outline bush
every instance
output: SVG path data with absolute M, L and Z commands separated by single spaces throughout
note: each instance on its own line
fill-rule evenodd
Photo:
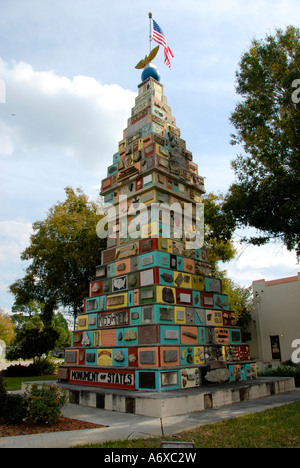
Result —
M 40 375 L 40 371 L 38 367 L 33 363 L 26 366 L 20 364 L 14 365 L 9 366 L 4 372 L 5 373 L 5 377 L 27 377 L 36 376 Z
M 2 410 L 2 416 L 6 423 L 13 424 L 17 424 L 23 421 L 27 417 L 27 412 L 25 404 L 25 400 L 23 396 L 18 394 L 7 394 L 5 404 Z
M 280 365 L 280 366 L 268 369 L 264 371 L 259 373 L 260 376 L 264 376 L 271 377 L 269 376 L 280 377 L 294 377 L 296 387 L 300 387 L 300 369 L 298 366 L 286 365 Z
M 43 384 L 42 388 L 35 383 L 28 392 L 25 392 L 25 398 L 28 414 L 28 421 L 34 424 L 45 424 L 52 425 L 59 421 L 61 414 L 61 410 L 67 403 L 67 398 L 66 391 L 58 389 L 55 385 L 49 385 Z
M 4 406 L 5 408 L 6 397 L 7 399 L 7 393 L 4 379 L 4 375 L 3 372 L 0 372 L 0 417 L 2 417 Z

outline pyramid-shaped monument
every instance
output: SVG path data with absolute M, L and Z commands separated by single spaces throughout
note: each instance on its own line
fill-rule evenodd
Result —
M 90 284 L 90 295 L 84 302 L 84 313 L 78 317 L 77 330 L 72 333 L 72 345 L 65 353 L 65 364 L 59 368 L 59 382 L 71 385 L 117 389 L 158 391 L 193 388 L 212 382 L 230 382 L 256 378 L 256 366 L 250 359 L 249 345 L 242 343 L 241 329 L 236 326 L 234 314 L 231 310 L 227 295 L 223 293 L 222 281 L 216 277 L 207 252 L 202 246 L 202 209 L 201 198 L 204 191 L 204 182 L 180 132 L 167 101 L 156 68 L 150 64 L 144 69 L 131 115 L 101 188 L 106 215 L 98 227 L 98 235 L 107 237 L 107 248 L 102 253 L 102 264 L 96 268 L 94 280 Z

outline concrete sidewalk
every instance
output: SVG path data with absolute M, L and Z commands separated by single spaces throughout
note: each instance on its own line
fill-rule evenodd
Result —
M 144 438 L 162 435 L 161 422 L 160 418 L 152 418 L 133 414 L 121 413 L 70 404 L 63 411 L 64 416 L 107 426 L 103 428 L 76 431 L 56 432 L 44 434 L 18 436 L 14 437 L 0 438 L 0 448 L 68 448 L 78 445 L 100 443 L 107 441 L 122 439 Z M 169 417 L 162 420 L 164 436 L 168 436 L 203 425 L 241 416 L 245 414 L 254 413 L 291 403 L 300 400 L 300 387 L 296 391 L 271 396 L 250 401 L 246 401 L 219 408 L 215 408 L 189 414 Z

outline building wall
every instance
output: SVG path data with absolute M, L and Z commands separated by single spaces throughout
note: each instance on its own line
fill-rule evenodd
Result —
M 252 335 L 251 346 L 251 357 L 267 362 L 276 361 L 285 361 L 290 359 L 294 350 L 292 344 L 294 340 L 300 339 L 300 272 L 297 276 L 271 281 L 259 280 L 253 282 L 254 310 L 253 316 L 254 324 L 251 331 Z

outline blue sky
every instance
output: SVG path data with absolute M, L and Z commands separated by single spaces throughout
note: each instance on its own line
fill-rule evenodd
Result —
M 134 67 L 149 51 L 149 10 L 164 32 L 174 55 L 171 71 L 164 65 L 162 49 L 155 60 L 160 72 L 165 94 L 182 136 L 199 168 L 199 174 L 205 177 L 206 192 L 225 192 L 235 178 L 229 163 L 237 156 L 237 148 L 230 145 L 230 135 L 233 131 L 228 120 L 239 98 L 235 91 L 235 74 L 241 56 L 254 38 L 260 39 L 280 28 L 296 23 L 300 10 L 299 0 L 166 0 L 162 1 L 84 0 L 0 0 L 0 82 L 6 84 L 5 103 L 0 101 L 0 270 L 0 308 L 9 311 L 14 299 L 7 292 L 7 286 L 23 275 L 25 266 L 20 260 L 20 254 L 29 243 L 32 223 L 45 217 L 49 208 L 65 197 L 64 190 L 65 186 L 80 187 L 93 199 L 97 199 L 98 189 L 127 124 L 140 81 L 140 71 Z M 295 275 L 299 269 L 294 253 L 289 253 L 279 244 L 257 248 L 240 246 L 236 236 L 239 254 L 235 260 L 223 266 L 234 281 L 247 286 L 261 277 L 267 280 Z

